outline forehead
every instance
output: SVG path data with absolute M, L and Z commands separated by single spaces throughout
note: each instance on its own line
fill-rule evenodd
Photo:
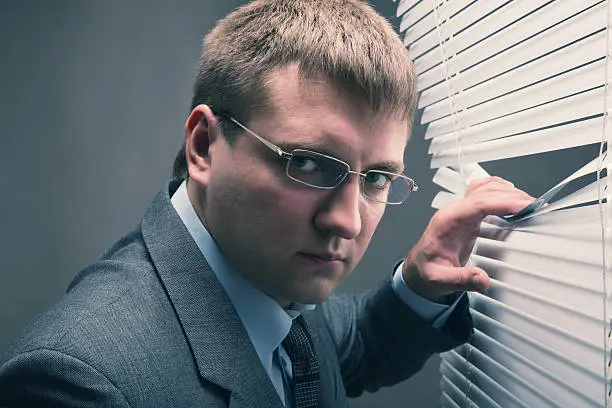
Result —
M 386 162 L 395 161 L 402 167 L 403 155 L 409 132 L 409 121 L 396 115 L 374 114 L 371 108 L 363 99 L 332 85 L 324 79 L 302 77 L 296 66 L 287 66 L 277 70 L 268 76 L 265 84 L 267 96 L 267 107 L 259 114 L 251 116 L 250 125 L 258 129 L 273 142 L 283 146 L 291 147 L 310 148 L 341 158 L 353 166 L 367 166 L 375 162 Z

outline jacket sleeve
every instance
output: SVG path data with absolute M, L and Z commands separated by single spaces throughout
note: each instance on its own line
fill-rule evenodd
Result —
M 129 407 L 128 402 L 118 389 L 101 373 L 83 361 L 61 352 L 45 349 L 39 349 L 15 355 L 0 367 L 0 407 L 51 407 L 55 408 L 82 407 Z
M 388 278 L 378 289 L 355 295 L 335 295 L 321 305 L 324 317 L 331 333 L 337 352 L 344 386 L 349 397 L 357 397 L 365 391 L 373 392 L 382 387 L 396 384 L 408 378 L 419 371 L 432 354 L 447 351 L 467 341 L 473 331 L 468 298 L 464 295 L 444 325 L 440 329 L 435 328 L 411 309 L 397 297 Z

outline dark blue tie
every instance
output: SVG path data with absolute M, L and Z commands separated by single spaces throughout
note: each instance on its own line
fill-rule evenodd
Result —
M 294 319 L 289 333 L 282 344 L 290 359 L 292 364 L 293 382 L 294 408 L 319 408 L 319 366 L 316 357 L 314 353 L 313 344 L 304 318 L 300 315 Z

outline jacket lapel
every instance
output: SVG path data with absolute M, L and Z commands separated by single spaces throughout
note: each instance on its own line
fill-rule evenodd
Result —
M 143 237 L 156 269 L 173 305 L 195 359 L 200 375 L 206 380 L 230 391 L 230 407 L 244 407 L 263 406 L 273 408 L 283 408 L 283 405 L 262 365 L 238 316 L 229 298 L 171 204 L 169 191 L 174 192 L 178 187 L 178 183 L 172 182 L 154 200 L 144 217 L 141 225 Z

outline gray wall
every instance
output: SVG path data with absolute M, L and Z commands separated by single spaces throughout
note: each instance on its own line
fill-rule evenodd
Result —
M 83 267 L 94 260 L 120 236 L 135 226 L 147 205 L 169 176 L 172 161 L 181 141 L 201 39 L 217 20 L 244 1 L 235 0 L 213 1 L 193 0 L 169 1 L 31 1 L 5 0 L 0 3 L 0 186 L 2 193 L 0 204 L 0 353 L 35 315 L 59 299 L 73 276 Z M 407 171 L 422 187 L 407 205 L 388 210 L 362 263 L 341 289 L 348 291 L 364 289 L 376 283 L 415 242 L 433 212 L 429 207 L 434 192 L 421 128 L 416 128 L 406 156 Z M 353 407 L 367 407 L 376 404 L 387 407 L 427 407 L 437 406 L 438 396 L 438 358 L 433 358 L 421 373 L 404 384 L 374 395 L 366 395 L 353 403 Z M 379 0 L 375 5 L 384 15 L 392 16 L 396 5 L 390 0 Z

